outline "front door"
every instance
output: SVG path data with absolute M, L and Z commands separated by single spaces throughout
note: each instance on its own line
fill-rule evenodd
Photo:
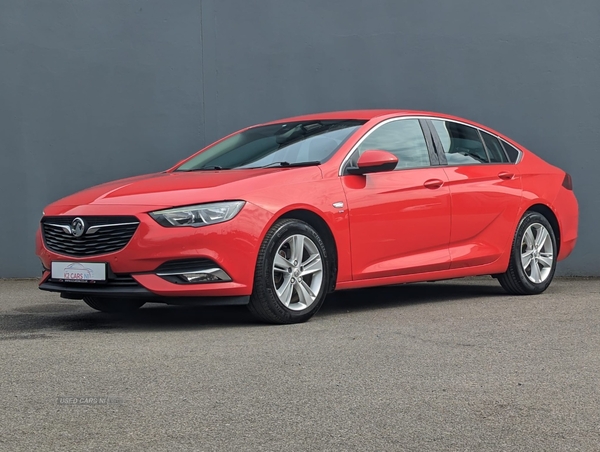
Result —
M 359 155 L 366 150 L 385 150 L 397 156 L 398 164 L 394 171 L 361 175 L 363 176 L 342 174 L 342 184 L 346 194 L 349 216 L 352 257 L 353 279 L 367 279 L 444 270 L 450 267 L 449 245 L 451 222 L 450 192 L 447 186 L 448 179 L 442 167 L 431 165 L 431 147 L 428 148 L 419 119 L 392 119 L 375 126 L 361 141 L 350 159 L 350 165 L 357 160 Z

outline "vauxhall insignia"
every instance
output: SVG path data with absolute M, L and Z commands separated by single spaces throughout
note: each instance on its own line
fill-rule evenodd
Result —
M 82 299 L 89 307 L 104 312 L 135 311 L 147 301 L 181 305 L 181 296 L 221 305 L 245 304 L 261 322 L 283 324 L 304 322 L 314 315 L 331 291 L 492 274 L 510 295 L 540 294 L 546 290 L 554 277 L 557 263 L 573 251 L 578 235 L 578 205 L 570 175 L 493 130 L 450 115 L 400 110 L 366 110 L 304 116 L 245 128 L 191 156 L 158 177 L 156 173 L 95 187 L 46 207 L 36 237 L 36 251 L 44 267 L 40 288 L 73 299 Z

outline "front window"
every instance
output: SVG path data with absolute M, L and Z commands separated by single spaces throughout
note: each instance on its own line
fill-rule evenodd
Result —
M 269 166 L 283 166 L 308 164 L 319 164 L 329 159 L 337 150 L 365 121 L 355 120 L 314 120 L 310 121 L 283 123 L 254 127 L 232 136 L 221 142 L 210 147 L 177 168 L 176 171 L 193 171 L 207 169 L 238 169 L 259 168 Z
M 392 121 L 384 124 L 377 128 L 366 137 L 358 148 L 358 156 L 367 150 L 381 150 L 389 152 L 395 155 L 399 159 L 395 170 L 426 167 L 430 165 L 430 160 L 426 142 L 418 119 L 403 119 Z

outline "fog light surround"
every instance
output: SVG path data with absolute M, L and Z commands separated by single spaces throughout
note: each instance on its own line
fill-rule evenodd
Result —
M 196 284 L 220 282 L 227 282 L 232 280 L 230 276 L 223 270 L 220 268 L 216 267 L 214 268 L 210 268 L 194 271 L 186 271 L 163 273 L 157 273 L 157 275 L 171 282 L 179 284 Z

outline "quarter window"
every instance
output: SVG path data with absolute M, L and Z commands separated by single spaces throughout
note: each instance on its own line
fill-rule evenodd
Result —
M 430 162 L 428 150 L 421 126 L 417 119 L 400 120 L 392 121 L 382 125 L 369 134 L 359 146 L 351 162 L 355 166 L 358 158 L 365 150 L 382 150 L 387 151 L 395 155 L 399 159 L 395 170 L 430 166 Z
M 490 163 L 487 154 L 478 132 L 476 128 L 449 121 L 431 120 L 442 143 L 446 159 L 449 165 L 459 165 L 485 163 Z
M 483 131 L 480 131 L 481 135 L 482 136 L 489 154 L 491 164 L 492 163 L 505 163 L 509 161 L 500 142 L 499 139 Z
M 505 141 L 502 141 L 503 146 L 510 161 L 511 162 L 515 163 L 517 161 L 520 154 L 520 151 Z

